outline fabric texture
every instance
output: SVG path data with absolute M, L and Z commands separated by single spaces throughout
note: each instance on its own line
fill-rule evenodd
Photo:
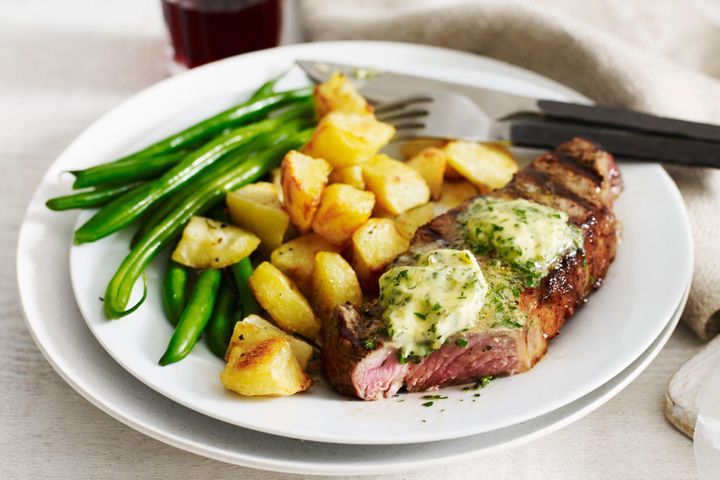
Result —
M 313 41 L 348 39 L 365 39 L 421 43 L 468 51 L 527 68 L 571 87 L 600 104 L 632 108 L 656 114 L 720 124 L 720 28 L 703 10 L 701 1 L 661 0 L 650 2 L 642 0 L 595 0 L 589 3 L 566 0 L 366 0 L 362 2 L 351 0 L 302 0 L 300 11 L 306 36 Z M 709 339 L 720 331 L 720 170 L 666 166 L 667 170 L 679 186 L 690 214 L 695 246 L 695 268 L 692 288 L 683 319 L 702 339 Z

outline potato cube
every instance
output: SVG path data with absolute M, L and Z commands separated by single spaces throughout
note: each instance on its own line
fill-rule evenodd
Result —
M 365 189 L 365 184 L 362 172 L 362 166 L 356 165 L 357 166 L 342 167 L 333 169 L 329 178 L 330 183 L 341 183 L 350 185 L 361 190 Z
M 466 200 L 475 196 L 479 193 L 476 187 L 465 179 L 460 181 L 446 181 L 443 185 L 441 196 L 437 203 L 441 208 L 441 210 L 447 210 L 458 207 Z
M 270 258 L 271 263 L 291 279 L 300 289 L 306 295 L 310 294 L 311 289 L 312 275 L 316 254 L 322 251 L 337 252 L 340 250 L 338 246 L 331 243 L 319 235 L 311 233 L 296 238 L 282 245 L 273 251 Z
M 238 262 L 248 256 L 258 247 L 260 240 L 257 236 L 240 228 L 221 222 L 198 216 L 193 216 L 185 227 L 181 239 L 172 254 L 172 259 L 181 264 L 198 269 L 217 268 L 223 268 Z
M 368 114 L 372 113 L 373 109 L 368 103 L 357 91 L 353 84 L 348 80 L 346 76 L 339 72 L 334 72 L 328 80 L 316 86 L 314 92 L 314 100 L 317 117 L 320 118 L 332 111 L 342 111 Z
M 295 356 L 288 340 L 283 338 L 269 338 L 245 350 L 239 347 L 232 350 L 227 364 L 220 376 L 221 381 L 227 389 L 245 396 L 288 396 L 309 389 L 312 384 L 312 380 L 303 370 L 299 362 Z
M 433 219 L 435 215 L 434 209 L 435 207 L 434 203 L 430 202 L 421 206 L 408 211 L 395 217 L 395 225 L 399 233 L 408 240 L 411 240 L 418 228 L 424 225 Z
M 228 193 L 226 200 L 230 217 L 234 224 L 257 235 L 261 241 L 261 248 L 268 253 L 282 244 L 290 225 L 290 219 L 288 213 L 282 208 L 278 196 L 278 191 L 273 183 L 257 182 Z
M 325 160 L 311 157 L 293 150 L 287 153 L 282 163 L 282 188 L 285 207 L 289 214 L 291 222 L 302 233 L 309 231 L 311 226 L 312 220 L 319 205 L 323 189 L 327 185 L 331 167 Z
M 400 148 L 400 153 L 406 161 L 418 154 L 423 150 L 427 148 L 441 148 L 449 142 L 443 139 L 411 139 L 402 144 Z
M 447 161 L 445 153 L 439 149 L 430 147 L 423 150 L 407 162 L 407 165 L 417 171 L 423 177 L 429 188 L 433 199 L 439 198 L 441 192 Z
M 396 129 L 391 125 L 380 122 L 371 115 L 367 115 L 338 111 L 329 113 L 321 119 L 316 128 L 311 139 L 305 147 L 303 153 L 318 158 L 323 158 L 335 168 L 362 164 L 368 161 L 392 139 Z
M 308 343 L 296 337 L 285 332 L 258 315 L 249 315 L 240 321 L 236 322 L 226 354 L 225 359 L 228 360 L 233 349 L 239 346 L 242 350 L 246 350 L 255 345 L 270 338 L 283 338 L 289 341 L 294 354 L 303 369 L 305 369 L 314 353 L 313 347 Z
M 404 163 L 382 154 L 376 156 L 372 161 L 363 166 L 363 176 L 366 184 L 366 188 L 374 193 L 380 207 L 394 214 L 399 214 L 428 202 L 430 195 L 429 187 L 421 175 L 416 171 Z
M 364 288 L 373 292 L 377 287 L 377 281 L 383 269 L 399 255 L 406 251 L 409 246 L 409 240 L 399 233 L 392 219 L 372 218 L 352 235 L 352 260 L 353 266 Z
M 252 291 L 259 304 L 267 311 L 278 326 L 285 330 L 297 333 L 311 340 L 317 340 L 321 326 L 309 303 L 294 283 L 278 269 L 268 262 L 263 262 L 255 270 L 249 279 L 249 283 Z
M 355 230 L 365 223 L 371 215 L 375 204 L 375 197 L 371 192 L 363 191 L 346 184 L 332 184 L 324 190 L 319 208 L 316 213 L 312 226 L 314 231 L 334 244 L 340 245 L 349 240 Z
M 329 252 L 319 252 L 316 256 L 312 280 L 313 302 L 321 318 L 327 320 L 332 314 L 336 306 L 349 302 L 359 306 L 363 299 L 360 285 L 355 272 L 345 259 L 339 253 Z
M 284 204 L 284 197 L 282 189 L 282 173 L 279 167 L 271 170 L 270 175 L 271 179 L 271 183 L 275 186 L 276 190 L 278 193 L 278 200 L 281 204 Z
M 447 158 L 448 164 L 469 181 L 479 188 L 485 186 L 492 190 L 504 187 L 518 170 L 518 164 L 507 149 L 497 144 L 483 144 L 460 141 L 451 141 L 444 148 Z

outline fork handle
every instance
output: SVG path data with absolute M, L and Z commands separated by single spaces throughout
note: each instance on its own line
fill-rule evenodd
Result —
M 526 118 L 514 118 L 508 125 L 509 129 L 506 134 L 513 143 L 520 146 L 551 148 L 575 137 L 584 137 L 599 144 L 604 148 L 615 155 L 646 161 L 661 162 L 681 165 L 720 168 L 720 143 L 715 143 L 692 139 L 650 134 L 577 123 L 565 122 L 540 117 Z
M 639 132 L 673 135 L 711 141 L 720 143 L 720 125 L 700 123 L 662 117 L 620 108 L 570 103 L 548 100 L 537 100 L 537 106 L 540 112 L 551 118 L 580 121 L 594 124 L 635 130 Z

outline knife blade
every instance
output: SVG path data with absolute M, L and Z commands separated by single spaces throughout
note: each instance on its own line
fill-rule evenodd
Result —
M 442 90 L 447 90 L 466 96 L 478 105 L 491 120 L 500 121 L 518 114 L 530 114 L 582 124 L 590 124 L 649 134 L 690 138 L 716 143 L 720 143 L 720 125 L 688 121 L 658 116 L 627 109 L 557 101 L 527 97 L 486 88 L 366 67 L 353 66 L 321 61 L 305 60 L 295 61 L 314 82 L 326 81 L 334 71 L 343 72 L 356 86 L 360 92 L 370 100 L 380 103 L 407 97 L 412 94 Z

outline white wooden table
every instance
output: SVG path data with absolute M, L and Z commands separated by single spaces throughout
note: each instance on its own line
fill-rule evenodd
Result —
M 27 203 L 44 171 L 70 141 L 100 115 L 138 91 L 166 77 L 163 59 L 165 38 L 158 0 L 67 0 L 52 2 L 45 0 L 0 0 L 0 193 L 0 262 L 4 267 L 0 276 L 0 412 L 0 479 L 135 478 L 242 478 L 279 479 L 291 476 L 251 470 L 224 464 L 184 452 L 142 435 L 101 412 L 74 392 L 52 369 L 39 352 L 24 325 L 18 301 L 14 259 L 18 229 Z M 664 389 L 672 373 L 702 346 L 684 326 L 680 326 L 658 358 L 634 383 L 600 409 L 567 428 L 522 447 L 476 461 L 442 468 L 385 477 L 396 479 L 474 478 L 551 479 L 697 479 L 691 442 L 671 427 L 662 414 Z

